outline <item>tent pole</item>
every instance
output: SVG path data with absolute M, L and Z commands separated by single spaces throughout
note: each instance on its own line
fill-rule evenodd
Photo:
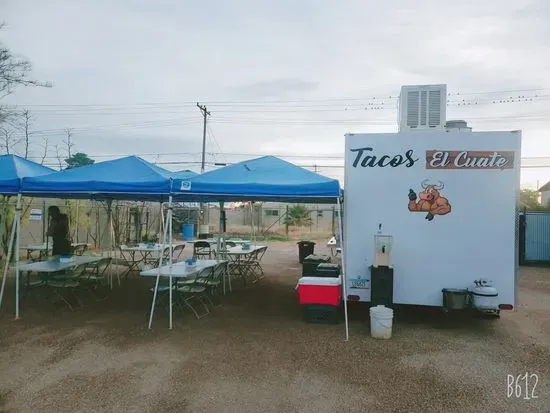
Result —
M 151 307 L 150 316 L 149 321 L 148 328 L 151 329 L 154 313 L 154 309 L 155 307 L 157 294 L 160 280 L 160 275 L 161 269 L 163 262 L 163 253 L 161 253 L 159 259 L 159 263 L 156 281 L 153 296 Z M 163 252 L 164 248 L 167 234 L 166 233 L 167 228 L 165 225 L 163 236 L 161 249 Z
M 169 329 L 173 329 L 173 279 L 172 275 L 173 253 L 173 244 L 172 237 L 173 239 L 172 216 L 172 196 L 169 196 L 169 202 L 168 211 L 166 221 L 167 219 L 166 225 L 169 226 L 169 237 L 168 241 L 169 249 L 169 309 Z M 164 252 L 164 246 L 161 251 L 162 255 Z M 160 266 L 160 260 L 159 262 L 159 268 Z
M 159 240 L 160 242 L 160 238 L 161 234 L 164 234 L 164 230 L 165 226 L 163 210 L 163 202 L 160 202 L 159 205 L 159 233 L 158 231 Z
M 77 200 L 76 203 L 76 214 L 75 229 L 75 233 L 76 243 L 80 242 L 79 241 L 79 200 Z
M 344 299 L 345 331 L 345 341 L 349 341 L 349 332 L 348 311 L 347 288 L 346 270 L 345 263 L 344 240 L 343 233 L 342 214 L 342 210 L 341 206 L 340 197 L 337 198 L 338 212 L 338 217 L 340 241 L 342 268 L 343 297 Z
M 220 200 L 219 205 L 219 225 L 218 229 L 217 246 L 217 250 L 216 257 L 218 264 L 220 261 L 221 245 L 221 241 L 223 225 L 223 216 L 222 212 L 224 208 L 224 202 Z M 224 274 L 223 281 L 223 294 L 225 295 L 226 292 L 225 287 L 225 276 Z
M 3 209 L 0 216 L 0 247 L 3 238 L 6 219 L 8 208 L 9 197 L 5 196 L 2 201 Z
M 15 233 L 16 229 L 15 218 L 11 230 L 7 256 L 4 258 L 6 259 L 3 276 L 2 283 L 0 291 L 0 309 L 2 302 L 6 283 L 7 275 L 8 271 L 14 244 L 15 238 Z
M 107 221 L 105 227 L 104 235 L 99 240 L 100 248 L 103 243 L 104 236 L 107 243 L 107 257 L 111 257 L 113 253 L 112 249 L 114 248 L 114 230 L 112 218 L 112 200 L 107 200 Z M 109 278 L 110 288 L 113 289 L 113 272 L 111 264 L 109 267 Z M 119 287 L 120 285 L 120 278 L 119 281 Z M 102 225 L 98 225 L 99 228 Z
M 16 226 L 15 254 L 15 282 L 16 286 L 15 295 L 16 293 L 15 302 L 15 318 L 17 321 L 20 317 L 20 310 L 19 306 L 20 302 L 19 291 L 20 282 L 19 277 L 20 273 L 19 269 L 20 263 L 20 237 L 21 215 L 21 194 L 18 194 L 17 201 L 15 218 L 14 222 Z
M 109 255 L 114 253 L 117 246 L 116 243 L 114 225 L 113 223 L 112 208 L 109 216 L 110 218 L 110 242 Z M 121 284 L 119 274 L 117 277 L 119 288 Z
M 254 233 L 254 219 L 253 208 L 253 204 L 254 203 L 250 202 L 250 210 L 251 224 L 250 241 L 253 245 Z

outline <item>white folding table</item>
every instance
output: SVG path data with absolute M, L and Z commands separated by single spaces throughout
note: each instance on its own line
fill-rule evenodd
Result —
M 100 256 L 73 256 L 72 260 L 68 262 L 61 262 L 59 257 L 53 257 L 52 259 L 19 265 L 20 271 L 25 272 L 52 273 L 64 271 L 77 266 L 85 264 L 89 264 L 97 262 L 104 258 Z
M 252 245 L 248 248 L 244 248 L 241 244 L 240 246 L 230 247 L 222 253 L 227 256 L 231 263 L 232 269 L 236 271 L 237 274 L 243 278 L 243 282 L 247 283 L 246 282 L 246 276 L 248 275 L 249 271 L 246 270 L 246 265 L 251 263 L 254 258 L 255 253 L 256 253 L 260 250 L 268 248 L 266 246 L 262 246 Z M 255 279 L 254 282 L 258 281 L 261 277 L 261 275 Z M 257 266 L 260 265 L 258 261 Z

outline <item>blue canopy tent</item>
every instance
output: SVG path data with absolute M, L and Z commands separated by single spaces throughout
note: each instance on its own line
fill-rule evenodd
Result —
M 108 205 L 108 225 L 111 236 L 110 242 L 112 243 L 112 232 L 111 201 L 115 200 L 171 202 L 171 189 L 174 176 L 187 179 L 191 174 L 176 173 L 164 169 L 135 156 L 129 156 L 118 159 L 96 163 L 89 165 L 57 172 L 41 177 L 30 177 L 22 180 L 21 191 L 24 195 L 38 196 L 49 198 L 74 199 L 85 199 L 107 201 Z M 168 228 L 171 232 L 171 210 L 169 209 L 166 220 L 169 224 L 164 227 L 165 241 Z
M 65 170 L 41 177 L 30 177 L 23 180 L 21 191 L 26 195 L 37 195 L 44 197 L 79 199 L 114 200 L 126 200 L 160 201 L 167 200 L 171 193 L 172 179 L 173 172 L 166 170 L 135 156 L 129 156 L 123 158 L 91 164 L 86 166 Z
M 338 180 L 328 178 L 273 156 L 266 156 L 234 164 L 187 179 L 176 179 L 173 186 L 174 199 L 199 200 L 204 202 L 237 201 L 270 201 L 312 203 L 336 203 L 336 199 L 340 196 L 340 186 Z
M 172 172 L 171 175 L 174 179 L 179 179 L 186 180 L 199 175 L 195 172 L 190 170 L 182 170 L 180 171 Z
M 0 307 L 2 302 L 10 259 L 12 254 L 14 243 L 19 244 L 19 233 L 21 209 L 21 196 L 20 192 L 22 179 L 26 177 L 34 177 L 41 176 L 53 173 L 54 170 L 23 158 L 16 155 L 0 155 L 0 194 L 7 196 L 17 196 L 17 202 L 14 220 L 11 231 L 6 260 L 0 292 Z M 7 203 L 6 203 L 0 217 L 0 237 L 5 225 L 3 221 L 7 213 Z M 19 258 L 19 249 L 15 248 L 16 264 L 18 268 Z M 18 317 L 18 302 L 16 305 L 16 317 Z M 16 282 L 18 288 L 18 279 Z M 17 267 L 16 272 L 18 273 Z
M 175 179 L 173 186 L 173 196 L 175 200 L 191 200 L 203 202 L 219 202 L 222 210 L 224 202 L 253 201 L 274 201 L 292 203 L 335 203 L 340 210 L 341 195 L 341 188 L 338 180 L 328 178 L 273 156 L 265 156 L 259 158 L 245 161 L 231 165 L 187 179 Z M 346 341 L 349 336 L 345 271 L 344 267 L 343 276 Z M 341 211 L 338 215 L 339 225 L 339 234 L 343 233 Z M 220 213 L 220 229 L 222 219 Z M 218 250 L 221 245 L 218 240 Z M 342 247 L 342 262 L 344 250 Z
M 19 193 L 22 179 L 26 177 L 36 177 L 46 175 L 56 172 L 52 169 L 15 155 L 0 155 L 0 194 L 5 195 L 16 195 Z

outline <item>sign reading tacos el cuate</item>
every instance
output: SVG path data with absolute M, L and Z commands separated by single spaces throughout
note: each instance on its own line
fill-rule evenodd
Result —
M 513 169 L 514 163 L 514 151 L 478 151 L 434 150 L 430 150 L 426 152 L 426 169 L 494 169 L 498 170 L 507 169 Z

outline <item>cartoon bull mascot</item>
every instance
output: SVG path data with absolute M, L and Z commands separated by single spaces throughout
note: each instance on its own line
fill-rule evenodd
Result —
M 417 195 L 412 188 L 409 190 L 408 199 L 409 197 L 408 208 L 410 212 L 427 212 L 425 219 L 432 221 L 435 215 L 445 215 L 451 213 L 451 206 L 447 198 L 441 196 L 440 192 L 444 187 L 443 182 L 439 181 L 435 184 L 430 183 L 428 179 L 421 182 L 422 191 Z

